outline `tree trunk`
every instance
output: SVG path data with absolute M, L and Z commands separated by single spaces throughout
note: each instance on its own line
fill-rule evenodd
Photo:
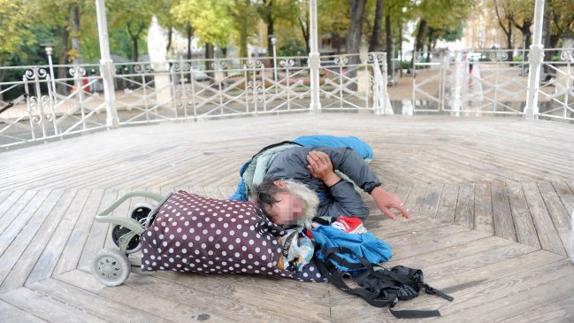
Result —
M 387 65 L 387 69 L 388 73 L 392 76 L 394 72 L 392 62 L 392 58 L 394 57 L 393 53 L 392 34 L 391 16 L 387 14 L 385 21 L 386 44 L 386 51 L 387 55 L 386 57 Z
M 508 33 L 506 33 L 507 39 L 507 49 L 509 50 L 507 53 L 507 61 L 512 61 L 513 59 L 513 54 L 512 49 L 513 51 L 512 36 L 512 25 L 510 21 L 508 21 Z
M 351 20 L 348 31 L 346 41 L 346 50 L 347 54 L 352 54 L 359 53 L 361 43 L 362 33 L 362 27 L 363 25 L 366 0 L 349 0 L 350 6 L 350 14 Z M 359 62 L 359 57 L 355 55 L 349 58 L 349 64 L 355 64 Z
M 267 23 L 266 21 L 267 27 L 267 56 L 272 58 L 273 54 L 273 45 L 270 37 L 273 36 L 274 38 L 274 19 L 270 13 L 268 16 Z M 270 60 L 270 67 L 274 67 L 273 63 L 274 64 L 273 60 Z
M 382 30 L 382 23 L 384 7 L 384 0 L 377 0 L 376 3 L 374 25 L 373 29 L 369 43 L 369 51 L 371 52 L 378 51 L 381 47 L 380 41 Z
M 419 23 L 418 30 L 417 28 L 417 33 L 415 43 L 415 51 L 422 51 L 424 46 L 424 37 L 427 23 L 426 20 L 422 19 Z
M 132 58 L 131 58 L 133 62 L 137 62 L 138 61 L 139 53 L 139 37 L 132 37 Z
M 192 50 L 191 46 L 193 33 L 193 30 L 190 24 L 189 23 L 186 25 L 186 29 L 187 47 L 187 52 L 186 57 L 188 60 L 192 59 Z
M 213 68 L 212 60 L 214 56 L 214 48 L 213 44 L 207 43 L 205 45 L 205 57 L 206 61 L 205 63 L 205 67 L 207 71 L 211 71 Z
M 309 15 L 306 15 L 305 22 L 299 17 L 298 19 L 302 34 L 302 35 L 304 39 L 307 52 L 306 54 L 310 54 L 310 46 L 309 41 L 310 37 L 309 32 L 309 28 L 310 24 L 309 19 Z
M 172 44 L 173 36 L 173 27 L 170 26 L 168 29 L 168 41 L 166 46 L 166 50 L 168 53 L 170 49 Z
M 58 59 L 57 78 L 62 79 L 67 78 L 67 69 L 64 65 L 68 63 L 67 60 L 67 55 L 69 48 L 69 37 L 68 28 L 62 27 L 61 31 L 62 51 L 59 56 Z M 58 83 L 56 85 L 56 91 L 60 94 L 64 95 L 68 93 L 67 87 L 64 84 Z
M 74 64 L 81 64 L 80 45 L 80 16 L 79 5 L 75 2 L 71 7 L 70 15 L 71 31 L 71 46 L 73 50 L 71 59 L 73 60 Z
M 239 33 L 240 39 L 239 43 L 240 55 L 241 58 L 249 56 L 248 51 L 248 30 L 247 32 L 248 27 L 247 23 L 247 18 L 243 17 L 242 18 L 241 23 L 241 27 Z

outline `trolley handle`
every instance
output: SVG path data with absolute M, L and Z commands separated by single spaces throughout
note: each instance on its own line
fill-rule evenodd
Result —
M 99 218 L 107 216 L 111 213 L 120 205 L 128 199 L 132 198 L 133 197 L 145 197 L 153 199 L 159 202 L 165 199 L 164 198 L 164 197 L 158 194 L 153 193 L 149 192 L 139 191 L 134 191 L 136 192 L 131 192 L 126 194 L 119 199 L 99 214 L 98 213 L 97 218 Z

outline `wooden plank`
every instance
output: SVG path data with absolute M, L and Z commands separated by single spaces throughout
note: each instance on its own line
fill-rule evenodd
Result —
M 102 223 L 98 223 L 93 221 L 78 263 L 78 268 L 89 268 L 93 259 L 104 246 L 110 224 Z M 104 210 L 118 198 L 118 191 L 113 189 L 109 189 L 105 191 L 100 204 L 96 213 L 97 214 Z
M 277 311 L 276 304 L 291 304 L 288 308 L 281 308 L 282 315 L 287 315 L 296 320 L 324 321 L 327 317 L 330 304 L 327 300 L 329 284 L 303 283 L 288 279 L 267 278 L 260 276 L 236 275 L 183 275 L 172 273 L 167 273 L 163 275 L 158 275 L 157 278 L 189 288 L 206 295 L 226 296 L 235 302 L 248 304 L 256 307 L 261 310 L 273 312 Z M 229 291 L 226 295 L 221 291 Z
M 567 213 L 568 214 L 572 214 L 573 211 L 574 213 L 574 191 L 571 190 L 569 186 L 565 181 L 560 181 L 562 182 L 553 182 L 553 185 L 562 202 L 566 209 Z
M 443 248 L 447 248 L 456 245 L 463 245 L 471 241 L 477 240 L 488 236 L 488 234 L 481 232 L 464 230 L 462 227 L 455 226 L 451 227 L 442 227 L 435 230 L 388 238 L 387 241 L 393 246 L 393 260 L 397 260 L 412 257 Z
M 50 239 L 30 274 L 27 281 L 29 283 L 45 279 L 51 276 L 54 271 L 60 256 L 65 247 L 71 232 L 75 225 L 78 219 L 82 213 L 83 207 L 89 195 L 89 191 L 84 189 L 77 192 L 67 211 L 58 226 L 55 232 Z
M 126 283 L 119 287 L 113 288 L 107 288 L 97 283 L 92 275 L 78 270 L 58 276 L 58 279 L 106 298 L 122 304 L 128 304 L 133 307 L 144 309 L 169 320 L 180 321 L 189 320 L 190 317 L 208 316 L 213 321 L 226 321 L 265 320 L 271 317 L 280 321 L 285 321 L 291 319 L 287 314 L 272 312 L 264 308 L 227 298 L 234 291 L 230 289 L 213 289 L 209 297 L 193 288 L 143 274 L 132 273 Z M 328 316 L 328 307 L 321 313 L 308 313 L 316 320 L 323 316 Z M 265 302 L 264 298 L 260 298 L 261 303 Z M 187 275 L 179 274 L 185 276 L 193 276 Z
M 479 317 L 487 321 L 497 320 L 518 314 L 534 307 L 539 307 L 543 312 L 543 307 L 553 295 L 570 295 L 574 285 L 574 280 L 570 279 L 574 273 L 574 269 L 569 261 L 565 259 L 561 262 L 550 264 L 527 272 L 492 280 L 482 284 L 474 292 L 458 298 L 456 303 L 449 304 L 441 309 L 442 314 L 449 320 L 455 321 L 470 317 Z
M 0 295 L 0 299 L 17 307 L 24 311 L 48 321 L 59 322 L 68 322 L 72 323 L 81 322 L 106 322 L 106 321 L 87 313 L 82 310 L 56 300 L 23 287 L 9 291 Z
M 454 223 L 457 202 L 458 198 L 459 186 L 458 184 L 444 184 L 438 208 L 436 215 L 436 219 L 441 223 L 450 224 Z
M 474 184 L 460 184 L 455 214 L 455 218 L 454 223 L 464 226 L 470 229 L 474 229 Z
M 493 213 L 494 225 L 494 230 L 496 235 L 513 241 L 517 241 L 517 239 L 512 218 L 510 206 L 507 194 L 506 185 L 500 182 L 493 182 L 491 186 L 492 192 Z
M 12 224 L 0 238 L 0 282 L 3 283 L 7 276 L 18 261 L 38 230 L 61 196 L 63 191 L 53 191 L 51 192 L 45 191 L 46 201 L 42 206 L 36 205 L 33 203 L 29 204 L 30 208 L 27 208 L 21 215 L 23 220 L 30 220 L 26 223 L 17 219 Z M 41 197 L 40 201 L 45 200 Z
M 14 191 L 4 191 L 4 195 L 0 198 L 0 220 L 2 220 L 2 217 L 7 213 L 6 211 L 11 209 L 11 206 L 21 197 L 24 192 L 23 190 L 18 190 Z
M 558 233 L 566 252 L 570 256 L 574 255 L 573 254 L 571 242 L 570 216 L 557 193 L 551 183 L 545 182 L 539 182 L 538 186 L 547 210 Z
M 55 269 L 55 273 L 60 273 L 72 270 L 76 268 L 86 241 L 87 235 L 94 220 L 104 192 L 102 189 L 91 190 L 90 194 L 74 227 L 69 237 L 65 247 L 59 259 L 58 264 Z
M 38 293 L 57 300 L 83 310 L 83 311 L 107 321 L 122 322 L 167 322 L 167 320 L 159 317 L 147 311 L 140 309 L 136 309 L 126 304 L 121 304 L 101 297 L 95 294 L 61 281 L 54 279 L 49 279 L 31 284 L 28 288 Z
M 27 191 L 17 199 L 14 203 L 9 206 L 5 206 L 7 211 L 0 222 L 0 233 L 2 233 L 10 226 L 13 221 L 17 219 L 19 215 L 30 203 L 34 198 L 38 192 L 36 191 Z M 34 200 L 36 200 L 35 206 L 38 205 L 38 199 L 41 204 L 42 197 L 46 198 L 45 197 L 45 192 Z
M 14 306 L 10 304 L 0 300 L 0 322 L 19 322 L 26 323 L 47 322 L 43 320 Z
M 510 203 L 512 216 L 516 232 L 518 242 L 532 246 L 536 248 L 540 248 L 540 244 L 537 232 L 535 227 L 522 191 L 522 187 L 520 184 L 508 183 L 507 187 Z M 546 234 L 546 232 L 541 232 L 541 234 Z
M 39 217 L 43 220 L 46 214 L 56 202 L 61 192 L 52 193 L 52 192 L 43 190 L 39 192 L 35 199 L 30 202 L 14 219 L 2 234 L 0 237 L 0 255 L 2 255 L 9 246 L 13 240 L 17 237 L 21 230 L 25 227 L 29 220 L 32 220 L 36 224 Z M 33 216 L 37 213 L 41 214 L 35 217 Z M 46 200 L 46 203 L 42 203 Z
M 548 212 L 543 199 L 536 183 L 524 183 L 523 188 L 524 194 L 531 214 L 542 248 L 549 251 L 566 256 L 566 251 L 552 220 Z
M 23 238 L 22 244 L 27 244 L 26 248 L 21 254 L 17 263 L 15 263 L 11 270 L 4 280 L 0 287 L 0 291 L 12 289 L 23 285 L 36 263 L 56 229 L 62 218 L 67 211 L 70 204 L 75 195 L 75 191 L 64 191 L 54 207 L 52 209 L 49 214 L 46 215 L 46 219 L 38 229 L 36 234 L 32 236 L 27 236 L 24 231 L 18 238 Z M 14 257 L 17 257 L 19 251 L 15 251 Z M 39 218 L 41 214 L 36 214 L 35 217 Z
M 427 281 L 434 287 L 439 289 L 447 293 L 455 298 L 454 302 L 450 303 L 438 297 L 419 297 L 400 307 L 405 308 L 429 308 L 433 309 L 451 307 L 468 309 L 464 306 L 469 301 L 484 295 L 488 296 L 496 290 L 510 285 L 509 281 L 512 281 L 522 276 L 530 276 L 534 272 L 552 271 L 552 268 L 557 268 L 558 264 L 563 262 L 564 258 L 555 254 L 545 251 L 540 250 L 522 255 L 510 257 L 506 259 L 477 267 L 470 268 L 465 271 L 461 271 L 454 275 L 435 276 L 431 273 L 425 276 Z M 497 301 L 494 299 L 487 299 L 483 298 L 478 304 Z M 461 266 L 468 266 L 461 262 Z M 491 283 L 497 281 L 499 285 Z M 431 267 L 425 271 L 433 270 Z
M 493 216 L 492 205 L 492 201 L 491 188 L 490 183 L 476 183 L 475 186 L 474 204 L 475 224 L 475 229 L 481 231 L 489 233 L 494 234 Z
M 564 297 L 560 296 L 560 298 L 554 298 L 541 302 L 541 306 L 530 306 L 530 309 L 520 312 L 518 315 L 510 317 L 501 321 L 506 323 L 511 322 L 525 322 L 523 323 L 532 322 L 573 322 L 574 320 L 574 301 L 574 296 L 568 296 Z

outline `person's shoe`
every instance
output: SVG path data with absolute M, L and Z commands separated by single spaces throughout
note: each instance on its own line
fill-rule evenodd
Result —
M 367 230 L 364 226 L 361 219 L 357 217 L 339 216 L 336 221 L 331 224 L 331 226 L 342 231 L 352 234 L 362 234 L 367 232 Z

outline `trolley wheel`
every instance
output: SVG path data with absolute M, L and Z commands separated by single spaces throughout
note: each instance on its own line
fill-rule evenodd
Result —
M 103 284 L 111 287 L 121 285 L 129 277 L 131 265 L 126 255 L 117 250 L 101 249 L 92 262 L 92 272 L 97 279 L 99 281 Z
M 127 228 L 122 226 L 116 225 L 115 227 L 114 225 L 111 235 L 112 235 L 112 239 L 114 243 L 118 248 L 120 247 L 120 243 L 119 241 L 122 236 L 130 232 L 131 230 Z M 139 239 L 139 236 L 135 235 L 129 242 L 126 251 L 129 254 L 137 252 L 141 247 Z
M 145 220 L 150 213 L 153 209 L 153 208 L 154 207 L 149 204 L 145 203 L 138 203 L 133 209 L 130 214 L 131 218 L 143 224 L 144 224 Z

